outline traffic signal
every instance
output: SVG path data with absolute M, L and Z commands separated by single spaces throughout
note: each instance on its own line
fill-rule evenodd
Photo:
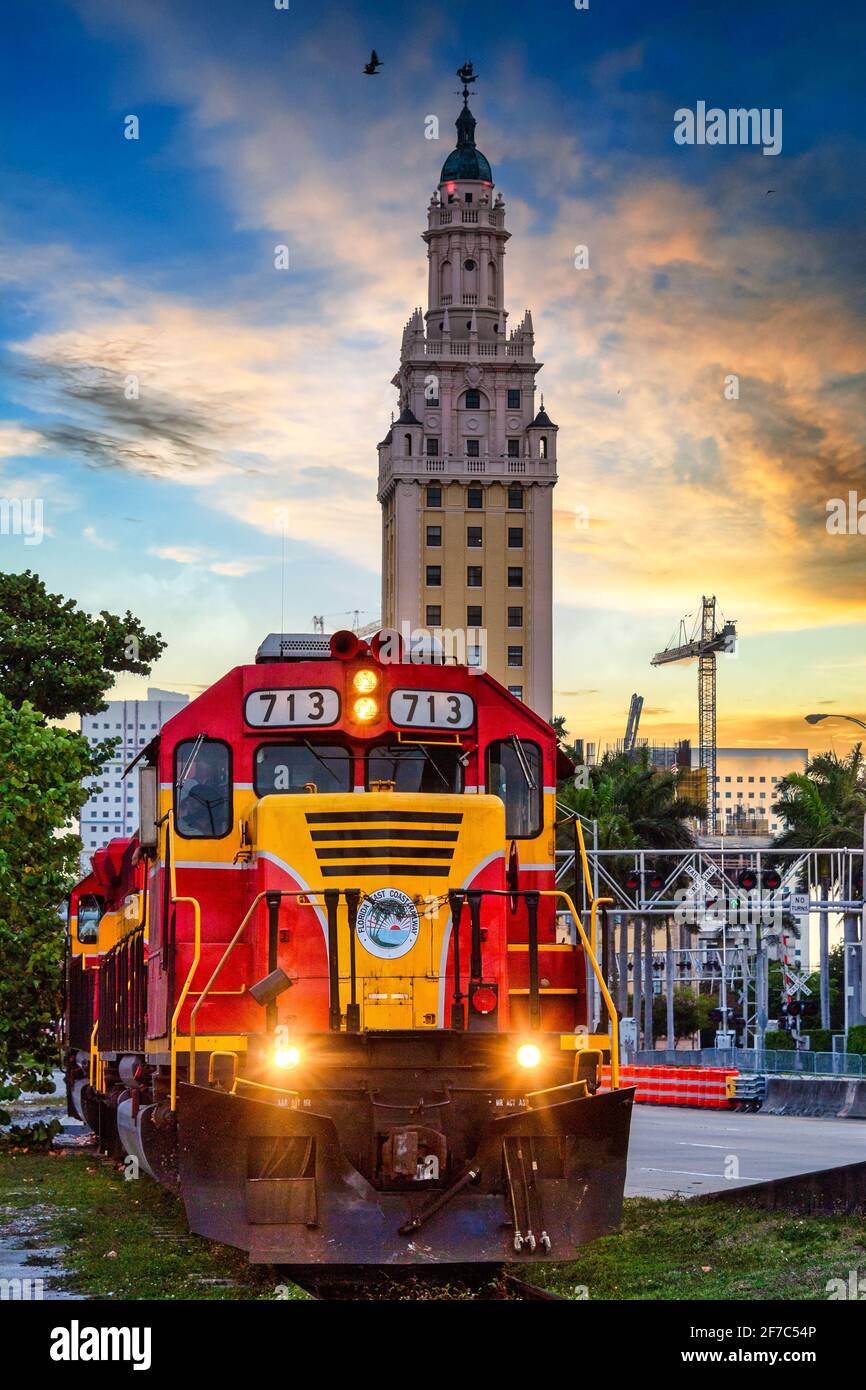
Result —
M 781 875 L 777 869 L 774 867 L 764 870 L 762 877 L 762 883 L 764 888 L 771 891 L 779 890 L 782 882 Z
M 625 886 L 628 891 L 633 892 L 637 891 L 640 887 L 641 883 L 641 879 L 640 874 L 636 871 L 632 869 L 627 876 L 625 882 Z
M 738 874 L 737 879 L 738 885 L 746 891 L 751 892 L 756 888 L 758 880 L 756 872 L 752 869 L 743 869 Z
M 657 870 L 653 870 L 649 872 L 648 881 L 648 885 L 651 892 L 658 892 L 664 887 L 664 876 Z

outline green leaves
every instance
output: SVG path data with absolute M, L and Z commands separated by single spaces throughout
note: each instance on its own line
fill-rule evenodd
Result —
M 74 600 L 48 593 L 40 577 L 28 570 L 22 574 L 0 574 L 0 691 L 16 708 L 28 700 L 48 718 L 61 719 L 73 713 L 94 713 L 101 709 L 115 673 L 124 672 L 146 675 L 166 646 L 159 633 L 151 635 L 128 610 L 122 618 L 103 610 L 95 619 L 77 607 Z
M 60 985 L 64 945 L 64 925 L 57 908 L 78 876 L 80 842 L 69 826 L 87 795 L 81 780 L 98 770 L 105 749 L 90 749 L 80 734 L 47 726 L 43 717 L 26 701 L 18 710 L 0 694 L 0 964 L 0 1078 L 5 1079 L 0 1099 L 12 1099 L 19 1089 L 38 1089 L 57 1062 L 55 1029 L 60 1010 Z
M 772 808 L 775 815 L 784 820 L 786 828 L 774 842 L 780 846 L 801 847 L 860 847 L 863 842 L 863 828 L 866 811 L 866 773 L 861 746 L 857 744 L 846 757 L 840 759 L 835 752 L 819 754 L 809 762 L 805 773 L 792 773 L 779 784 L 779 794 Z M 829 874 L 829 863 L 823 867 Z

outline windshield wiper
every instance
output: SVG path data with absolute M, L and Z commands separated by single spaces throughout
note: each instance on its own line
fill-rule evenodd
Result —
M 532 791 L 537 790 L 537 784 L 521 741 L 517 735 L 512 735 L 509 740 L 514 748 L 520 767 L 528 787 Z
M 332 780 L 337 780 L 325 761 L 317 752 L 307 739 L 302 742 L 306 748 L 320 764 L 328 776 Z

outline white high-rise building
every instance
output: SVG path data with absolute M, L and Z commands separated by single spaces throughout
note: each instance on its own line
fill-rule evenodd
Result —
M 187 703 L 189 697 L 180 693 L 150 688 L 147 700 L 110 701 L 103 712 L 81 716 L 81 732 L 92 746 L 114 737 L 120 739 L 114 758 L 98 776 L 87 779 L 85 786 L 92 792 L 80 813 L 80 832 L 83 845 L 81 860 L 83 873 L 88 870 L 93 852 L 107 845 L 111 839 L 132 834 L 139 826 L 138 779 L 134 773 L 124 779 L 123 771 L 156 735 L 163 725 Z
M 508 330 L 504 280 L 507 231 L 502 193 L 495 195 L 491 165 L 475 144 L 475 120 L 468 106 L 468 83 L 475 80 L 469 64 L 457 74 L 464 80 L 464 104 L 457 121 L 458 144 L 446 160 L 427 210 L 428 308 L 416 308 L 404 329 L 399 368 L 392 382 L 399 391 L 399 415 L 379 447 L 379 496 L 382 513 L 383 620 L 388 627 L 464 633 L 470 665 L 479 663 L 475 633 L 483 628 L 482 658 L 488 671 L 547 720 L 552 711 L 552 496 L 556 480 L 556 427 L 536 398 L 536 376 L 542 365 L 535 357 L 532 317 L 528 308 L 517 327 Z

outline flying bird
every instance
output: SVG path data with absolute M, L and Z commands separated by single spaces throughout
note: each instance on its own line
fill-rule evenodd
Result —
M 377 54 L 373 48 L 369 62 L 364 67 L 363 72 L 367 75 L 377 75 L 377 69 L 383 65 Z

